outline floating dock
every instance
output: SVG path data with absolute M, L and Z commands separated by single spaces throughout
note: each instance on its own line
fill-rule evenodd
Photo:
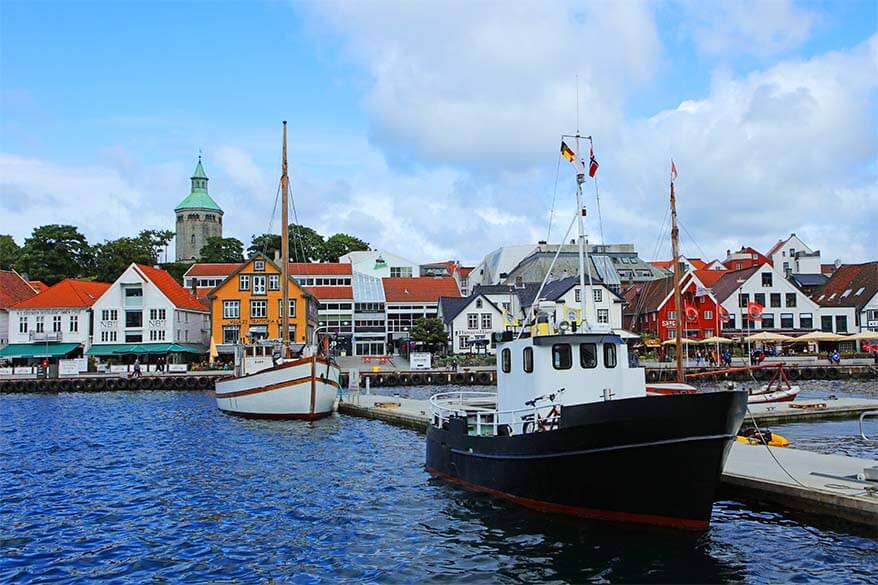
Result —
M 878 535 L 878 482 L 856 479 L 866 467 L 878 465 L 878 461 L 835 455 L 828 455 L 787 448 L 770 448 L 758 445 L 753 446 L 735 442 L 723 473 L 722 490 L 737 500 L 766 502 L 786 508 L 843 521 L 874 529 Z M 392 396 L 366 395 L 355 392 L 338 405 L 340 413 L 380 420 L 391 424 L 425 432 L 429 418 L 429 401 Z M 866 410 L 878 410 L 878 400 L 839 399 L 835 401 L 807 401 L 833 404 L 823 409 L 766 409 L 772 405 L 751 405 L 751 411 L 758 422 L 791 422 L 824 418 L 853 417 Z

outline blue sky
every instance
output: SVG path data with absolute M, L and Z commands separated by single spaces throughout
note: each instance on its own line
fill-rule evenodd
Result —
M 878 9 L 875 2 L 697 2 L 685 0 L 644 3 L 358 2 L 7 2 L 0 3 L 0 233 L 12 233 L 20 243 L 36 224 L 74 222 L 95 242 L 155 227 L 173 227 L 173 206 L 186 195 L 195 157 L 202 148 L 212 194 L 226 211 L 226 234 L 245 240 L 269 228 L 277 178 L 280 120 L 290 120 L 292 182 L 302 222 L 327 233 L 345 231 L 423 262 L 451 257 L 474 262 L 495 247 L 544 238 L 554 194 L 558 226 L 572 213 L 572 172 L 564 165 L 556 192 L 557 135 L 575 129 L 577 74 L 583 131 L 596 135 L 604 235 L 609 242 L 634 242 L 645 257 L 669 253 L 659 237 L 666 200 L 667 160 L 673 155 L 680 168 L 681 219 L 691 235 L 683 252 L 714 257 L 742 244 L 764 248 L 795 231 L 828 259 L 874 260 L 878 218 L 876 103 Z

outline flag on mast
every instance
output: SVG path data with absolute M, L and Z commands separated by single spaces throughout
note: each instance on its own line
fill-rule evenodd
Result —
M 594 157 L 593 148 L 590 147 L 590 155 L 589 172 L 589 176 L 593 178 L 598 170 L 599 164 Z
M 677 170 L 675 163 L 672 158 L 671 165 L 671 180 L 672 182 L 676 181 L 678 175 Z
M 562 140 L 561 147 L 561 155 L 570 162 L 575 164 L 574 162 L 576 158 L 574 151 Z

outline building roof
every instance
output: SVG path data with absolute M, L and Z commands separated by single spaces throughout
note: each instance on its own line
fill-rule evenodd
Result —
M 352 274 L 352 265 L 348 263 L 291 263 L 289 265 L 289 273 L 296 276 L 303 275 L 337 275 L 348 276 Z
M 357 272 L 352 277 L 354 300 L 357 303 L 385 303 L 384 289 L 380 278 Z
M 0 271 L 0 308 L 6 308 L 30 298 L 36 295 L 37 291 L 15 271 Z
M 243 263 L 195 263 L 184 273 L 184 277 L 196 276 L 213 277 L 227 276 L 236 270 Z
M 761 268 L 761 265 L 734 271 L 721 272 L 722 276 L 713 286 L 713 293 L 718 302 L 722 303 L 727 299 L 747 280 L 756 272 Z
M 250 258 L 239 264 L 234 264 L 235 268 L 229 273 L 225 275 L 215 274 L 211 274 L 207 276 L 222 276 L 223 280 L 215 286 L 209 289 L 206 295 L 206 305 L 210 304 L 216 296 L 216 292 L 228 282 L 236 277 L 239 272 L 243 271 L 246 267 L 257 259 L 262 260 L 273 266 L 276 270 L 280 270 L 279 266 L 265 255 L 261 253 L 256 253 Z M 296 288 L 297 290 L 301 290 L 303 295 L 310 298 L 315 296 L 302 286 L 294 279 L 292 275 L 288 275 L 288 281 L 291 286 Z M 204 295 L 200 291 L 202 289 L 197 289 L 200 298 Z
M 49 288 L 49 285 L 48 285 L 42 281 L 38 280 L 29 280 L 28 283 L 37 293 L 43 292 Z
M 727 271 L 725 270 L 699 269 L 694 271 L 695 275 L 704 286 L 712 289 Z
M 341 300 L 353 300 L 354 298 L 353 288 L 350 286 L 303 286 L 304 289 L 309 292 L 315 297 L 320 300 L 336 299 Z
M 439 302 L 444 323 L 449 323 L 478 298 L 482 298 L 492 307 L 499 312 L 502 312 L 498 306 L 482 294 L 475 293 L 466 297 L 440 297 Z
M 770 257 L 774 255 L 785 243 L 787 241 L 792 237 L 792 235 L 785 239 L 781 239 L 776 242 L 769 250 L 764 256 Z
M 696 270 L 703 270 L 707 268 L 709 264 L 700 258 L 683 258 Z M 672 270 L 673 260 L 662 260 L 660 261 L 654 261 L 648 263 L 654 267 Z
M 517 289 L 514 286 L 501 284 L 493 285 L 484 285 L 478 284 L 473 287 L 470 295 L 483 294 L 508 294 L 513 292 Z
M 218 212 L 222 215 L 222 210 L 216 202 L 209 196 L 206 185 L 208 180 L 199 156 L 197 165 L 191 178 L 192 182 L 190 193 L 174 210 L 179 211 L 189 209 L 204 209 Z
M 35 308 L 84 308 L 92 306 L 98 299 L 111 285 L 110 283 L 86 281 L 73 279 L 65 279 L 37 295 L 16 304 L 14 308 L 18 309 Z
M 868 263 L 844 265 L 838 268 L 823 287 L 813 293 L 813 300 L 822 306 L 837 306 L 856 307 L 858 311 L 862 309 L 864 305 L 878 293 L 878 260 Z
M 386 301 L 391 303 L 410 302 L 437 302 L 442 296 L 459 297 L 460 293 L 455 279 L 448 277 L 429 277 L 391 278 L 382 278 Z
M 629 304 L 631 310 L 626 312 L 633 314 L 651 313 L 658 310 L 661 304 L 674 289 L 674 284 L 673 275 L 665 278 L 645 282 L 639 290 L 634 292 L 634 296 Z
M 799 287 L 818 287 L 824 285 L 829 279 L 829 277 L 823 274 L 794 273 L 790 275 L 790 279 Z
M 159 289 L 177 308 L 205 312 L 209 309 L 200 300 L 189 291 L 181 286 L 167 271 L 160 269 L 140 264 L 134 264 L 135 268 Z

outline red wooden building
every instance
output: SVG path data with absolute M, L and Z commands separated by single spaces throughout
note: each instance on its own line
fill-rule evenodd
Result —
M 631 291 L 626 309 L 626 325 L 632 331 L 654 335 L 663 341 L 676 338 L 676 309 L 674 298 L 673 276 L 666 278 L 647 282 L 637 291 Z M 684 309 L 683 322 L 684 326 L 683 337 L 691 339 L 703 339 L 720 334 L 722 323 L 721 316 L 717 314 L 718 304 L 710 289 L 713 283 L 701 280 L 711 278 L 710 274 L 699 276 L 694 271 L 689 271 L 681 278 L 681 298 Z M 721 277 L 724 271 L 697 271 L 704 273 L 715 272 Z

